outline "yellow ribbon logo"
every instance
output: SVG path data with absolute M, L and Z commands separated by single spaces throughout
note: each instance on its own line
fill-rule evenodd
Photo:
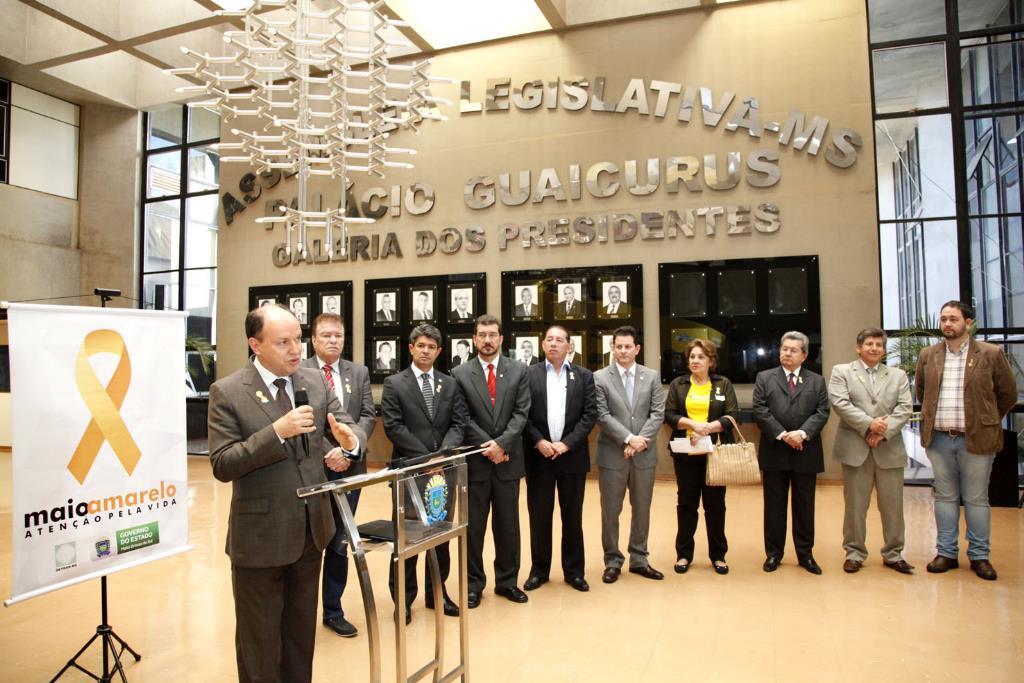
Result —
M 75 372 L 77 387 L 92 417 L 68 465 L 68 469 L 80 484 L 84 482 L 104 442 L 106 440 L 130 476 L 142 455 L 119 413 L 131 381 L 131 364 L 123 338 L 116 331 L 103 329 L 90 332 L 85 338 L 77 358 Z M 107 386 L 103 387 L 89 363 L 89 357 L 100 353 L 112 353 L 119 356 L 119 362 Z

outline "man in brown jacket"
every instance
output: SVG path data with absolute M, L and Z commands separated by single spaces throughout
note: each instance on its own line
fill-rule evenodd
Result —
M 1015 378 L 1004 353 L 996 346 L 972 339 L 968 331 L 974 317 L 973 308 L 959 301 L 949 301 L 940 309 L 940 330 L 945 340 L 927 348 L 920 354 L 915 377 L 916 395 L 921 404 L 920 439 L 933 466 L 937 547 L 937 555 L 926 569 L 934 574 L 958 568 L 958 532 L 960 499 L 964 502 L 968 545 L 967 554 L 972 569 L 981 579 L 996 580 L 997 573 L 989 561 L 990 541 L 990 512 L 988 488 L 993 461 L 1003 442 L 1002 419 L 1016 403 L 1018 394 Z

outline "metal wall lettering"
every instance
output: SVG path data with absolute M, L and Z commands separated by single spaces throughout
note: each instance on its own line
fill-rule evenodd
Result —
M 462 237 L 460 233 L 456 228 L 448 227 L 441 231 L 438 237 L 438 242 L 441 253 L 450 254 L 457 252 L 461 248 L 462 242 Z
M 422 215 L 429 212 L 433 208 L 435 201 L 435 193 L 432 185 L 422 181 L 418 181 L 410 185 L 405 194 L 404 206 L 406 211 L 414 215 Z M 421 202 L 417 202 L 417 198 L 421 194 L 423 198 Z
M 704 125 L 711 127 L 716 127 L 720 121 L 725 111 L 730 105 L 735 97 L 734 93 L 729 91 L 724 92 L 719 100 L 717 108 L 714 106 L 712 90 L 706 87 L 700 87 L 701 108 Z
M 750 136 L 756 138 L 760 138 L 761 134 L 761 129 L 759 107 L 757 99 L 752 96 L 743 100 L 739 108 L 725 125 L 725 129 L 731 132 L 735 132 L 739 128 L 745 128 Z
M 726 173 L 725 179 L 720 179 L 717 167 L 717 154 L 705 154 L 703 158 L 705 184 L 712 190 L 727 190 L 736 187 L 740 181 L 741 173 L 742 157 L 739 152 L 727 152 Z
M 545 98 L 545 92 L 542 90 L 544 82 L 540 79 L 536 79 L 525 82 L 513 89 L 512 98 L 512 102 L 517 108 L 525 110 L 533 109 L 541 105 Z M 557 81 L 555 84 L 557 91 Z
M 654 109 L 654 116 L 662 118 L 666 115 L 669 100 L 671 95 L 680 93 L 682 86 L 680 83 L 676 83 L 657 80 L 652 80 L 650 84 L 650 88 L 658 93 Z
M 485 111 L 496 111 L 509 110 L 509 105 L 508 98 L 511 79 L 507 77 L 488 79 L 487 82 L 485 102 Z
M 615 112 L 615 105 L 604 101 L 604 93 L 607 79 L 603 76 L 596 76 L 594 82 L 593 91 L 591 97 L 590 107 L 592 111 L 605 112 Z
M 559 99 L 560 106 L 568 111 L 578 111 L 585 108 L 588 100 L 588 94 L 589 82 L 582 76 L 571 76 L 563 80 L 561 90 L 561 95 Z
M 586 186 L 589 193 L 595 197 L 608 197 L 614 195 L 618 191 L 620 184 L 614 177 L 618 174 L 619 170 L 616 164 L 609 162 L 598 162 L 588 168 L 586 176 Z M 601 174 L 607 174 L 610 178 L 607 186 L 602 188 L 600 180 Z
M 499 237 L 499 243 L 498 245 L 500 250 L 505 250 L 509 242 L 517 239 L 520 232 L 518 224 L 512 223 L 503 223 L 498 225 Z
M 594 227 L 594 222 L 592 218 L 588 216 L 578 216 L 573 221 L 573 226 L 572 241 L 578 244 L 588 244 L 594 240 L 596 235 Z
M 495 201 L 494 180 L 493 176 L 474 176 L 468 180 L 464 188 L 464 200 L 467 207 L 473 209 L 484 209 L 494 205 Z
M 465 232 L 466 236 L 466 249 L 468 252 L 475 253 L 482 251 L 486 245 L 485 232 L 483 226 L 474 225 L 467 227 Z
M 545 168 L 540 171 L 533 196 L 532 203 L 539 203 L 548 197 L 553 197 L 558 201 L 567 201 L 567 196 L 565 190 L 554 168 Z
M 717 217 L 725 215 L 725 208 L 717 205 L 712 207 L 702 207 L 695 210 L 695 216 L 705 218 L 705 233 L 709 236 L 714 236 L 717 229 Z
M 567 217 L 548 220 L 548 244 L 551 246 L 564 246 L 570 244 L 569 235 L 570 221 Z
M 746 177 L 747 183 L 753 187 L 771 187 L 779 182 L 781 173 L 778 164 L 780 155 L 776 152 L 767 150 L 756 150 L 747 157 L 747 167 L 750 172 Z
M 677 120 L 689 123 L 692 119 L 693 112 L 696 104 L 697 90 L 696 86 L 686 86 L 682 96 L 678 113 Z
M 471 102 L 471 81 L 462 80 L 460 84 L 460 114 L 479 113 L 483 110 L 480 102 Z
M 643 79 L 631 79 L 628 84 L 615 109 L 616 112 L 623 113 L 630 109 L 636 109 L 637 113 L 641 115 L 649 115 L 649 105 L 645 83 Z
M 534 244 L 541 247 L 546 246 L 544 235 L 544 225 L 535 221 L 531 221 L 524 224 L 522 230 L 522 247 L 529 248 Z
M 833 136 L 832 141 L 832 146 L 826 149 L 825 158 L 831 164 L 839 168 L 847 168 L 855 164 L 858 154 L 856 148 L 861 147 L 863 142 L 860 134 L 853 130 L 846 128 L 839 128 Z
M 751 215 L 750 206 L 728 206 L 726 219 L 728 226 L 727 234 L 731 235 L 750 234 L 750 225 Z
M 651 194 L 656 191 L 660 184 L 660 167 L 658 158 L 647 159 L 646 168 L 647 182 L 642 185 L 639 184 L 636 160 L 629 160 L 625 162 L 625 172 L 626 184 L 630 194 L 637 196 L 643 196 Z
M 666 237 L 670 238 L 674 238 L 679 234 L 689 238 L 695 237 L 695 218 L 693 210 L 684 211 L 681 215 L 677 210 L 669 210 L 666 214 L 664 223 L 666 232 Z
M 754 226 L 756 230 L 762 233 L 768 234 L 776 232 L 780 229 L 781 225 L 779 218 L 780 210 L 778 206 L 772 203 L 764 203 L 755 208 L 754 213 Z
M 560 81 L 557 77 L 554 81 L 549 81 L 545 87 L 544 92 L 544 106 L 548 109 L 553 109 L 557 108 L 558 102 L 558 96 Z
M 581 177 L 579 164 L 571 164 L 569 167 L 569 195 L 571 199 L 576 200 L 581 199 Z
M 699 177 L 700 161 L 696 156 L 680 156 L 678 157 L 667 157 L 666 162 L 666 192 L 671 193 L 678 193 L 680 180 L 684 183 L 687 189 L 692 192 L 702 192 L 702 185 Z
M 779 135 L 779 145 L 789 145 L 790 141 L 795 149 L 802 150 L 807 146 L 807 152 L 812 155 L 816 155 L 829 125 L 829 120 L 823 117 L 815 116 L 812 120 L 810 126 L 805 128 L 805 116 L 802 111 L 794 109 L 790 111 L 786 121 Z
M 388 212 L 388 206 L 385 201 L 388 197 L 388 192 L 383 188 L 375 187 L 369 189 L 363 193 L 360 204 L 361 212 L 364 217 L 376 219 L 385 216 Z M 374 202 L 375 199 L 380 201 Z
M 660 212 L 642 212 L 640 222 L 640 236 L 642 240 L 659 239 L 664 239 L 663 222 L 663 214 Z
M 511 206 L 521 205 L 529 199 L 530 195 L 530 177 L 531 175 L 529 170 L 523 170 L 518 173 L 519 179 L 519 186 L 514 195 L 511 188 L 511 174 L 506 172 L 499 175 L 499 189 L 501 202 L 506 205 Z
M 626 214 L 612 213 L 609 219 L 612 229 L 613 241 L 623 241 L 631 239 L 637 234 L 637 222 L 635 217 L 631 214 Z

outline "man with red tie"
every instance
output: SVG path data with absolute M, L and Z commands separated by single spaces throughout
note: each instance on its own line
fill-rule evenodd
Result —
M 304 366 L 314 368 L 323 373 L 328 387 L 333 389 L 341 404 L 354 418 L 369 440 L 375 426 L 376 420 L 369 376 L 367 368 L 341 358 L 345 337 L 343 321 L 339 314 L 323 313 L 314 319 L 312 326 L 312 341 L 315 355 L 302 362 Z M 348 571 L 347 543 L 343 525 L 332 499 L 332 508 L 335 518 L 337 532 L 324 552 L 322 582 L 323 623 L 341 637 L 353 637 L 358 634 L 356 627 L 345 619 L 341 599 L 347 583 Z M 343 473 L 328 470 L 327 479 L 332 480 L 366 472 L 366 455 Z M 361 488 L 347 493 L 349 505 L 355 514 Z
M 522 434 L 527 422 L 531 401 L 526 365 L 500 355 L 503 340 L 501 322 L 494 316 L 484 314 L 475 320 L 473 341 L 477 351 L 477 358 L 461 364 L 451 372 L 466 398 L 469 417 L 465 430 L 465 444 L 486 448 L 484 452 L 468 456 L 469 493 L 468 514 L 468 607 L 475 608 L 479 605 L 487 581 L 483 561 L 483 545 L 489 513 L 494 512 L 495 593 L 517 603 L 527 602 L 527 596 L 517 585 L 520 565 L 519 484 L 525 473 L 522 443 Z

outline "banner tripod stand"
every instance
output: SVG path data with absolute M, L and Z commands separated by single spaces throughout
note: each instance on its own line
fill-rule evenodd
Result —
M 126 649 L 138 662 L 142 656 L 133 650 L 126 642 L 115 633 L 108 622 L 107 578 L 104 574 L 101 578 L 101 623 L 96 627 L 96 632 L 87 642 L 65 665 L 50 682 L 55 683 L 66 671 L 72 668 L 78 669 L 94 680 L 104 683 L 110 683 L 116 671 L 122 682 L 127 683 L 121 656 Z M 89 648 L 97 638 L 101 639 L 103 667 L 101 677 L 82 667 L 77 661 Z M 98 288 L 93 292 L 101 298 L 101 307 L 105 308 L 108 301 L 121 294 L 120 290 L 103 289 Z M 112 657 L 114 664 L 113 670 L 109 665 Z M 115 647 L 115 643 L 120 646 L 120 651 Z
M 128 683 L 120 656 L 127 650 L 137 662 L 141 659 L 141 655 L 133 650 L 127 643 L 114 632 L 108 621 L 107 598 L 107 576 L 101 576 L 101 623 L 96 627 L 96 632 L 89 640 L 64 666 L 50 682 L 55 683 L 69 668 L 76 668 L 84 673 L 94 680 L 104 683 L 111 683 L 115 671 L 120 677 L 121 681 Z M 102 675 L 98 676 L 82 666 L 77 661 L 89 648 L 97 638 L 101 639 L 103 664 Z M 112 657 L 115 666 L 110 667 Z M 119 651 L 115 645 L 121 646 Z

